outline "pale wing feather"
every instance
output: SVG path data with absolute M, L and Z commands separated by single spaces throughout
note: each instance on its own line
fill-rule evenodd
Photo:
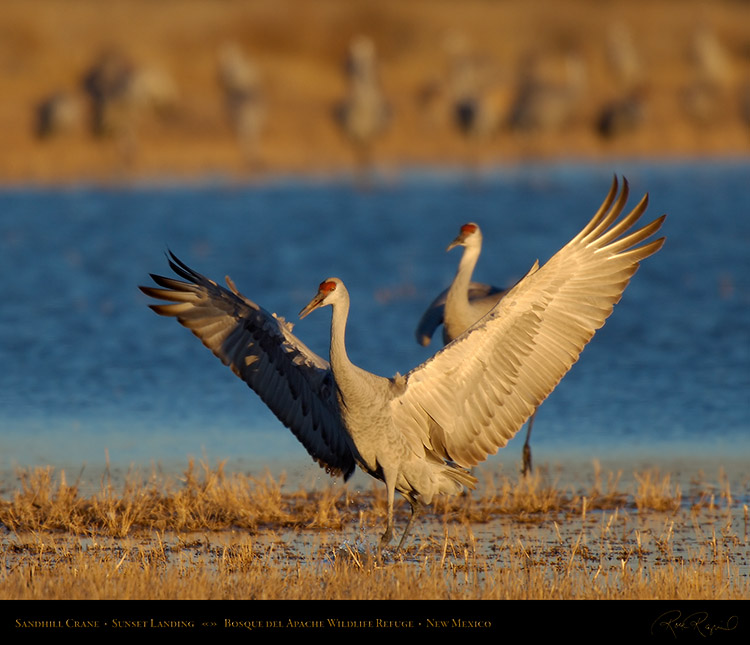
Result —
M 230 291 L 191 269 L 170 253 L 170 267 L 187 282 L 151 274 L 154 281 L 163 288 L 141 287 L 142 291 L 152 297 L 174 303 L 149 305 L 159 315 L 176 317 L 181 324 L 192 331 L 218 358 L 259 395 L 281 422 L 291 430 L 315 460 L 329 472 L 347 477 L 353 472 L 355 463 L 340 418 L 335 397 L 335 384 L 328 362 L 307 348 L 291 331 L 291 325 L 264 310 L 238 292 L 228 277 Z
M 584 347 L 610 314 L 642 260 L 661 248 L 664 237 L 633 249 L 659 229 L 665 216 L 624 237 L 616 239 L 632 227 L 646 209 L 647 196 L 623 219 L 614 225 L 627 200 L 628 186 L 625 181 L 620 197 L 610 210 L 617 186 L 614 180 L 610 193 L 600 209 L 583 230 L 539 269 L 535 267 L 500 300 L 499 304 L 482 319 L 429 360 L 406 375 L 406 390 L 391 404 L 397 425 L 443 457 L 465 467 L 476 465 L 510 440 L 577 360 Z

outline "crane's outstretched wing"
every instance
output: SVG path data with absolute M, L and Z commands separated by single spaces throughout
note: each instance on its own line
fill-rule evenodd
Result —
M 414 440 L 419 440 L 445 458 L 465 467 L 473 466 L 507 443 L 574 364 L 585 346 L 611 313 L 640 262 L 660 249 L 664 242 L 662 238 L 637 246 L 661 228 L 665 215 L 633 232 L 628 233 L 646 209 L 648 195 L 629 214 L 617 221 L 629 195 L 627 180 L 616 202 L 617 182 L 615 177 L 609 193 L 599 210 L 582 231 L 540 268 L 536 264 L 525 278 L 515 285 L 488 314 L 433 357 L 404 376 L 406 388 L 391 404 L 396 422 Z
M 444 321 L 444 314 L 446 298 L 449 288 L 447 288 L 436 297 L 428 307 L 421 318 L 417 326 L 415 334 L 418 343 L 424 346 L 428 346 L 436 330 Z M 480 300 L 489 297 L 498 296 L 504 293 L 503 289 L 482 283 L 476 282 L 471 282 L 469 288 L 469 300 Z
M 169 266 L 187 282 L 152 274 L 152 278 L 161 288 L 141 286 L 141 291 L 154 298 L 172 303 L 149 305 L 157 314 L 176 317 L 181 324 L 192 331 L 216 356 L 255 391 L 284 425 L 292 431 L 313 458 L 332 475 L 343 475 L 346 479 L 352 474 L 355 464 L 337 408 L 334 380 L 328 363 L 304 345 L 291 331 L 291 325 L 265 310 L 238 292 L 227 276 L 230 291 L 191 269 L 170 252 Z

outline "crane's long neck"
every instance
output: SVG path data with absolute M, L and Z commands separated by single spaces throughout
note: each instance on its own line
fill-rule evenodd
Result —
M 386 379 L 382 379 L 354 365 L 348 358 L 345 343 L 345 332 L 349 309 L 349 302 L 347 298 L 333 304 L 331 328 L 330 363 L 336 385 L 339 410 L 357 461 L 365 471 L 376 474 L 378 465 L 372 442 L 372 434 L 374 427 L 381 431 L 387 427 L 387 409 L 382 406 L 385 394 L 380 388 Z
M 469 297 L 469 291 L 472 275 L 480 253 L 481 247 L 477 245 L 465 246 L 456 274 L 447 294 L 445 305 L 443 325 L 443 342 L 448 342 L 461 334 L 470 326 L 476 322 L 477 316 L 473 310 Z
M 343 377 L 353 366 L 348 357 L 345 342 L 345 337 L 346 327 L 349 311 L 349 302 L 338 302 L 332 306 L 331 334 L 330 339 L 330 359 L 332 368 L 338 379 L 340 373 Z
M 477 246 L 465 246 L 456 274 L 449 290 L 447 298 L 455 304 L 464 305 L 468 305 L 469 300 L 468 297 L 471 279 L 480 254 L 481 248 Z
M 346 299 L 333 304 L 331 327 L 330 352 L 330 363 L 339 390 L 344 402 L 350 402 L 362 392 L 363 384 L 368 381 L 364 376 L 365 372 L 351 362 L 347 353 L 345 339 L 346 326 L 349 312 L 349 301 Z

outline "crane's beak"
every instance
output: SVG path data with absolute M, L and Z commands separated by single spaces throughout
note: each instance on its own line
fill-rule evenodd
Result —
M 460 233 L 448 246 L 446 249 L 446 252 L 450 251 L 457 246 L 463 245 L 464 241 L 465 243 L 466 236 L 464 233 Z
M 301 319 L 305 317 L 314 310 L 321 306 L 326 295 L 327 295 L 320 290 L 313 299 L 301 310 L 299 314 L 299 318 Z

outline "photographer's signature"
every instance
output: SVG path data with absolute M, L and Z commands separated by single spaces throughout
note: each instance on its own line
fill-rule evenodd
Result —
M 729 632 L 738 628 L 738 616 L 734 615 L 727 618 L 722 622 L 715 622 L 710 619 L 708 612 L 696 611 L 684 616 L 680 610 L 671 610 L 660 615 L 652 624 L 651 633 L 665 632 L 670 633 L 676 638 L 680 635 L 689 632 L 704 637 L 709 637 L 721 632 Z

